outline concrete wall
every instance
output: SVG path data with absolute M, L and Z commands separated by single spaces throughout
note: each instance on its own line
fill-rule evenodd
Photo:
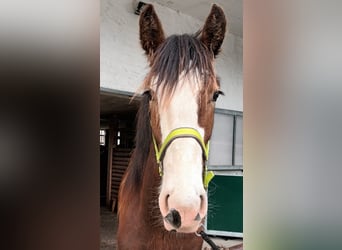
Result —
M 132 1 L 122 0 L 101 0 L 101 12 L 100 57 L 100 87 L 112 89 L 121 91 L 134 92 L 139 88 L 148 70 L 148 65 L 143 51 L 140 46 L 138 32 L 138 20 L 139 16 L 135 15 L 133 10 Z M 218 74 L 221 78 L 222 89 L 225 93 L 225 96 L 221 96 L 218 101 L 216 107 L 224 109 L 243 111 L 242 43 L 242 38 L 229 34 L 228 33 L 223 44 L 221 53 L 216 60 L 216 69 Z M 162 23 L 166 35 L 188 33 L 193 33 L 202 27 L 203 23 L 198 20 L 160 5 L 154 4 L 157 13 Z

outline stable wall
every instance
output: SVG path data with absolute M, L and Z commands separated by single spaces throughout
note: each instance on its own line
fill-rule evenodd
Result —
M 134 93 L 140 86 L 148 70 L 148 63 L 139 42 L 138 16 L 134 14 L 132 1 L 122 0 L 101 0 L 101 17 L 100 40 L 100 84 L 101 88 L 111 89 L 121 91 Z M 218 100 L 216 106 L 217 108 L 240 111 L 243 111 L 243 105 L 242 46 L 242 38 L 229 33 L 226 37 L 222 46 L 222 50 L 216 61 L 216 70 L 221 79 L 221 89 L 225 92 L 225 96 L 221 96 Z M 194 18 L 175 11 L 160 5 L 154 4 L 157 13 L 162 23 L 166 35 L 188 33 L 193 33 L 202 27 L 203 22 Z M 229 20 L 229 13 L 226 14 Z

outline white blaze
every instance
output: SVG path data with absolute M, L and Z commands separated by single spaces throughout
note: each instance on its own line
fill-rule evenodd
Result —
M 195 216 L 199 213 L 202 219 L 205 216 L 207 207 L 206 202 L 206 194 L 203 185 L 203 154 L 202 149 L 196 140 L 192 138 L 178 138 L 172 142 L 165 152 L 163 163 L 163 174 L 160 197 L 160 207 L 163 217 L 167 214 L 169 210 L 173 208 L 178 210 L 182 218 L 182 226 L 188 226 L 189 230 L 195 230 L 198 225 L 199 221 L 194 221 Z M 190 127 L 196 129 L 204 138 L 204 129 L 198 125 L 198 98 L 200 87 L 195 78 L 187 77 L 182 77 L 169 103 L 164 110 L 162 104 L 159 111 L 162 136 L 163 141 L 172 130 L 182 127 Z M 160 94 L 158 98 L 160 101 Z

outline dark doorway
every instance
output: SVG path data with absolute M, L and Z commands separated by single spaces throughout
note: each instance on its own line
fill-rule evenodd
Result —
M 106 206 L 114 212 L 117 206 L 117 197 L 122 177 L 128 165 L 131 152 L 134 146 L 135 126 L 135 120 L 140 99 L 135 97 L 132 101 L 132 94 L 126 93 L 121 93 L 111 90 L 109 91 L 101 91 L 100 94 L 100 202 L 101 206 Z

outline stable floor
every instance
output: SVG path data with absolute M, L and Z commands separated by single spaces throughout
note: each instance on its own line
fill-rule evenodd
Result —
M 100 250 L 116 250 L 116 241 L 115 237 L 117 229 L 117 219 L 116 214 L 112 213 L 111 210 L 105 207 L 101 207 L 100 214 L 101 212 L 101 222 L 100 235 L 101 239 Z M 221 249 L 230 250 L 243 250 L 242 239 L 226 239 L 218 237 L 212 237 L 212 241 L 213 240 L 217 246 L 221 247 Z M 204 243 L 202 250 L 203 249 L 207 250 L 211 249 L 207 243 Z
M 115 250 L 116 248 L 116 239 L 115 239 L 117 228 L 117 216 L 109 209 L 105 207 L 101 207 L 100 213 L 101 217 L 100 237 L 101 239 L 100 249 L 103 250 Z

